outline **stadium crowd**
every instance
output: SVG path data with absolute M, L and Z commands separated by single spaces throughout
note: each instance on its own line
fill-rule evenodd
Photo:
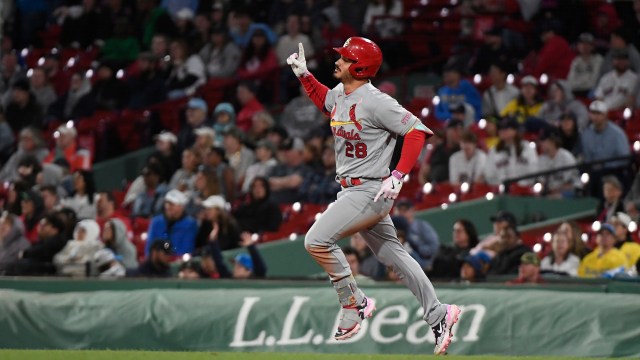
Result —
M 0 223 L 0 272 L 7 275 L 128 276 L 172 277 L 171 263 L 180 262 L 180 278 L 264 278 L 268 268 L 256 245 L 262 233 L 276 232 L 289 218 L 284 208 L 294 204 L 327 206 L 341 189 L 335 178 L 335 155 L 328 121 L 305 94 L 294 75 L 282 66 L 300 41 L 304 45 L 312 72 L 324 83 L 333 84 L 333 50 L 351 36 L 363 35 L 379 41 L 386 56 L 383 72 L 412 64 L 410 45 L 399 41 L 408 24 L 407 13 L 418 2 L 393 0 L 345 1 L 81 0 L 17 1 L 5 12 L 0 85 L 3 118 L 0 122 L 0 179 L 4 184 Z M 515 216 L 505 211 L 494 215 L 494 233 L 481 240 L 472 221 L 461 219 L 454 224 L 451 246 L 442 244 L 431 224 L 415 218 L 413 198 L 398 201 L 392 215 L 399 235 L 411 254 L 431 277 L 477 281 L 489 275 L 519 274 L 514 283 L 541 281 L 541 271 L 586 277 L 636 275 L 640 250 L 632 235 L 640 218 L 640 175 L 634 177 L 629 134 L 640 119 L 633 115 L 640 102 L 639 82 L 640 0 L 619 8 L 602 0 L 578 6 L 582 12 L 595 12 L 593 21 L 575 21 L 575 13 L 567 14 L 561 1 L 544 2 L 535 8 L 506 1 L 462 1 L 451 10 L 463 15 L 458 21 L 465 26 L 467 18 L 515 6 L 522 28 L 497 21 L 481 30 L 480 42 L 454 47 L 446 62 L 431 65 L 442 71 L 442 82 L 430 99 L 401 99 L 395 82 L 378 83 L 380 89 L 404 102 L 425 104 L 415 113 L 435 130 L 413 175 L 423 184 L 500 186 L 512 180 L 521 187 L 540 185 L 535 195 L 569 199 L 586 194 L 599 197 L 597 247 L 588 250 L 578 225 L 564 222 L 552 236 L 552 251 L 542 259 L 521 241 Z M 146 129 L 155 149 L 137 178 L 127 185 L 126 193 L 97 192 L 92 170 L 97 150 L 84 148 L 78 143 L 80 120 L 100 111 L 140 110 L 176 98 L 185 100 L 178 132 L 172 132 L 151 121 Z M 397 278 L 374 259 L 362 238 L 355 234 L 345 252 L 354 274 L 376 280 Z M 70 71 L 74 64 L 61 62 L 65 48 L 94 53 L 89 71 Z M 29 52 L 44 46 L 42 33 L 57 33 L 56 47 L 48 50 L 33 68 L 27 65 Z M 199 91 L 205 84 L 230 84 L 223 101 L 211 102 Z M 222 251 L 237 248 L 247 249 L 235 257 L 233 270 L 226 267 Z M 578 170 L 585 165 L 590 181 Z

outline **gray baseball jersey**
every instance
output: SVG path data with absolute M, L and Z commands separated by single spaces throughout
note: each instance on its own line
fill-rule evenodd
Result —
M 345 94 L 343 83 L 338 85 L 327 93 L 325 101 L 325 109 L 332 115 L 330 123 L 335 140 L 336 164 L 336 174 L 342 177 L 361 178 L 383 178 L 390 174 L 389 165 L 392 157 L 397 136 L 404 135 L 415 126 L 421 123 L 416 117 L 404 108 L 393 98 L 374 87 L 371 83 L 367 83 L 349 94 Z

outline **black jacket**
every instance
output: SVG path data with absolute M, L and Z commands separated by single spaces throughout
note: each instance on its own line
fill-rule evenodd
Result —
M 531 248 L 522 244 L 519 244 L 514 247 L 510 249 L 498 253 L 491 263 L 489 274 L 496 275 L 517 274 L 520 263 L 520 259 L 523 254 L 527 252 L 532 252 Z
M 237 221 L 241 230 L 253 233 L 259 233 L 267 231 L 277 231 L 282 221 L 282 216 L 279 206 L 272 202 L 267 200 L 265 201 L 254 201 L 241 205 L 233 214 Z

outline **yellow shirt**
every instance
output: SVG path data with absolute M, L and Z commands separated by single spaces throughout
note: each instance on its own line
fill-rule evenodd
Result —
M 611 249 L 604 255 L 600 256 L 600 249 L 596 247 L 596 249 L 583 258 L 578 269 L 578 276 L 581 277 L 591 278 L 600 277 L 607 271 L 622 267 L 626 268 L 627 264 L 627 258 L 623 252 L 615 248 Z
M 626 256 L 627 262 L 627 267 L 630 268 L 634 267 L 640 258 L 640 244 L 633 242 L 625 242 L 619 250 Z
M 519 104 L 517 98 L 512 100 L 501 110 L 500 114 L 502 117 L 507 116 L 515 116 L 519 123 L 524 123 L 527 118 L 534 116 L 538 116 L 539 113 L 543 104 L 544 103 L 537 103 L 533 105 L 529 106 L 524 104 Z

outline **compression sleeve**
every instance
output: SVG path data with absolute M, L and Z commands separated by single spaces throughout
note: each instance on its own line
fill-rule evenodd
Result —
M 325 107 L 325 102 L 326 98 L 329 88 L 319 82 L 311 73 L 307 73 L 306 75 L 299 78 L 306 92 L 309 97 L 313 102 L 321 111 L 327 115 L 329 115 L 329 113 Z
M 403 174 L 408 174 L 413 168 L 419 156 L 427 136 L 426 132 L 414 129 L 413 128 L 404 136 L 404 142 L 401 151 L 400 159 L 395 169 Z

